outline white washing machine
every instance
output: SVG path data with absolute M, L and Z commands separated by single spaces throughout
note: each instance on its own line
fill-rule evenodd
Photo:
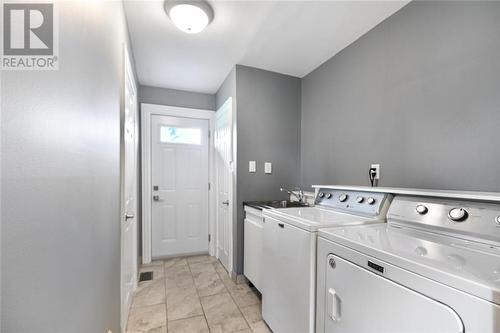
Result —
M 320 230 L 318 244 L 317 333 L 348 332 L 500 332 L 500 204 L 419 197 L 395 196 L 387 215 L 387 224 L 369 225 Z
M 327 189 L 318 189 L 315 207 L 295 208 L 264 210 L 263 264 L 262 275 L 262 316 L 274 333 L 315 332 L 315 297 L 317 230 L 322 227 L 384 222 L 386 213 L 390 202 L 390 195 L 379 193 L 362 192 Z

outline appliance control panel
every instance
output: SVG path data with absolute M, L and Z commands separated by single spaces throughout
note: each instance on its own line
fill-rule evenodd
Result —
M 374 217 L 379 216 L 384 218 L 392 197 L 390 194 L 355 191 L 347 191 L 324 188 L 318 188 L 316 194 L 315 205 L 321 206 L 326 208 L 330 208 L 360 215 Z
M 392 202 L 387 215 L 389 224 L 406 225 L 417 228 L 441 232 L 452 235 L 474 239 L 491 240 L 500 243 L 500 204 L 483 202 L 422 197 L 400 196 L 396 196 Z

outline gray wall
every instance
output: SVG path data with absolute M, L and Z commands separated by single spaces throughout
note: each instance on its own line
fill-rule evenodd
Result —
M 56 71 L 24 71 L 2 72 L 2 95 L 2 194 L 2 266 L 2 332 L 106 332 L 110 329 L 119 333 L 120 289 L 120 113 L 122 66 L 122 43 L 127 41 L 126 26 L 121 2 L 67 2 L 59 1 L 60 70 Z
M 279 191 L 280 186 L 292 186 L 299 183 L 300 148 L 300 79 L 298 78 L 249 67 L 236 65 L 237 121 L 237 214 L 236 243 L 237 247 L 235 271 L 242 274 L 243 256 L 243 201 L 277 199 L 286 198 L 286 194 Z M 257 173 L 248 173 L 248 163 L 251 159 L 257 161 Z M 272 162 L 272 174 L 264 174 L 264 161 Z
M 236 66 L 230 72 L 218 90 L 215 96 L 216 102 L 216 109 L 220 108 L 228 98 L 232 97 L 234 103 L 236 100 Z
M 500 191 L 500 146 L 498 136 L 500 125 L 500 2 L 443 2 L 417 1 L 408 5 L 303 79 L 302 84 L 301 157 L 301 176 L 303 184 L 327 183 L 368 185 L 368 168 L 371 162 L 381 163 L 381 185 L 451 189 Z
M 211 94 L 198 93 L 172 89 L 161 88 L 141 85 L 139 88 L 139 102 L 172 106 L 191 108 L 213 110 L 215 109 L 215 95 Z
M 299 180 L 300 150 L 300 79 L 289 76 L 249 67 L 237 65 L 228 75 L 216 94 L 216 105 L 218 109 L 229 97 L 233 97 L 233 108 L 235 116 L 235 130 L 237 152 L 236 161 L 236 168 L 237 194 L 233 199 L 236 203 L 233 230 L 233 238 L 235 246 L 233 253 L 233 268 L 236 273 L 241 274 L 243 269 L 243 201 L 275 199 L 286 198 L 285 194 L 280 192 L 279 188 L 284 185 L 296 185 Z M 248 173 L 248 163 L 251 159 L 257 161 L 257 173 Z M 273 171 L 271 175 L 264 174 L 264 165 L 266 161 L 273 163 Z

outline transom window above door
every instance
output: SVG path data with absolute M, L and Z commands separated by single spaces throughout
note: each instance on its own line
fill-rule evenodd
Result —
M 160 131 L 160 142 L 163 143 L 183 144 L 200 145 L 202 142 L 202 130 L 199 128 L 172 127 L 172 126 L 161 126 Z

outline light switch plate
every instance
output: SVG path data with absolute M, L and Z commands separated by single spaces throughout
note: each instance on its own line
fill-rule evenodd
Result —
M 249 172 L 251 173 L 255 173 L 256 171 L 256 161 L 249 161 Z
M 271 174 L 272 172 L 272 163 L 270 162 L 265 162 L 264 167 L 266 175 L 267 174 Z

